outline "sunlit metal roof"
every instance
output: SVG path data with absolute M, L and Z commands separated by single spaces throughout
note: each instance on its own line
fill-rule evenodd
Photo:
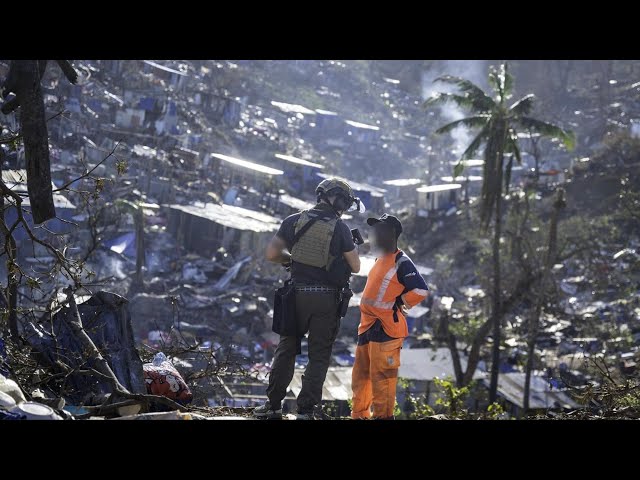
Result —
M 535 409 L 573 408 L 577 407 L 577 403 L 564 391 L 552 388 L 547 380 L 537 375 L 532 375 L 530 384 L 529 407 Z M 508 401 L 522 408 L 523 406 L 524 393 L 525 373 L 521 372 L 509 372 L 500 374 L 498 381 L 498 392 Z M 486 378 L 482 381 L 488 386 L 488 381 Z
M 320 109 L 316 109 L 315 112 L 322 115 L 332 116 L 336 116 L 339 115 L 335 112 Z
M 246 230 L 259 233 L 276 231 L 280 224 L 280 220 L 264 213 L 226 204 L 221 205 L 212 203 L 203 204 L 202 202 L 195 202 L 194 204 L 186 205 L 172 204 L 169 208 L 182 211 L 192 215 L 204 218 L 223 226 L 238 230 Z
M 433 185 L 427 186 L 422 186 L 416 189 L 419 193 L 429 193 L 459 189 L 463 186 L 460 184 L 452 183 L 450 184 Z
M 379 126 L 370 125 L 350 120 L 345 120 L 345 124 L 346 123 L 354 128 L 369 129 L 376 131 L 379 130 Z
M 395 186 L 399 187 L 404 186 L 409 186 L 416 185 L 422 182 L 422 180 L 415 178 L 409 178 L 407 179 L 396 179 L 384 181 L 383 184 L 391 186 Z
M 340 400 L 345 401 L 349 400 L 352 396 L 351 382 L 352 374 L 352 367 L 330 367 L 327 372 L 326 378 L 323 386 L 322 399 L 328 401 Z M 303 370 L 296 369 L 292 380 L 289 387 L 296 397 L 300 393 L 302 386 L 302 378 Z
M 315 115 L 316 112 L 305 107 L 301 105 L 295 104 L 284 103 L 284 102 L 271 101 L 272 105 L 278 108 L 286 113 L 297 113 L 311 115 Z
M 435 349 L 427 348 L 415 348 L 411 349 L 403 348 L 401 351 L 399 377 L 411 380 L 426 380 L 430 381 L 436 378 L 443 379 L 448 377 L 455 378 L 455 373 L 453 369 L 453 362 L 449 348 L 439 348 Z M 460 363 L 463 370 L 465 370 L 467 362 L 463 354 L 461 353 Z M 484 378 L 484 374 L 476 370 L 472 379 Z
M 253 171 L 269 175 L 281 175 L 284 173 L 283 171 L 245 160 L 217 153 L 213 153 L 211 156 L 219 159 L 233 166 L 245 168 Z
M 275 154 L 275 158 L 276 157 L 289 162 L 301 165 L 321 169 L 325 166 L 315 163 L 302 159 L 293 156 L 281 154 Z
M 462 160 L 461 162 L 463 166 L 468 167 L 474 167 L 483 166 L 485 162 L 484 160 L 480 159 L 470 159 L 466 160 Z M 459 163 L 458 159 L 450 162 L 450 164 L 455 165 Z

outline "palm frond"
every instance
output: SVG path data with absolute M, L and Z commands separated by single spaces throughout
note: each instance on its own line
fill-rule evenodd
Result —
M 453 179 L 455 179 L 460 176 L 463 172 L 465 166 L 461 159 L 455 166 L 453 170 Z
M 534 133 L 538 133 L 543 136 L 551 138 L 557 138 L 561 140 L 569 151 L 575 149 L 575 136 L 573 132 L 569 130 L 565 130 L 553 124 L 530 117 L 522 116 L 513 120 L 525 129 Z
M 446 133 L 460 126 L 463 126 L 469 128 L 476 128 L 484 126 L 490 118 L 489 115 L 479 115 L 465 118 L 451 122 L 441 127 L 434 132 L 440 134 Z
M 474 83 L 464 78 L 450 75 L 444 75 L 435 79 L 434 82 L 442 82 L 456 85 L 459 90 L 472 98 L 478 110 L 492 110 L 495 106 L 495 101 L 489 96 L 479 87 Z
M 471 159 L 476 153 L 479 149 L 483 142 L 487 140 L 490 129 L 489 123 L 487 123 L 478 134 L 463 153 L 460 159 L 463 160 Z
M 535 94 L 528 94 L 517 101 L 509 108 L 510 112 L 514 115 L 519 115 L 521 116 L 528 115 L 532 110 L 535 98 Z
M 477 98 L 467 92 L 462 94 L 442 92 L 435 93 L 423 103 L 423 108 L 428 108 L 433 106 L 440 105 L 450 102 L 454 103 L 462 108 L 468 109 L 474 112 L 481 113 L 490 112 L 495 105 L 493 102 L 490 104 L 481 98 Z
M 514 130 L 507 142 L 505 151 L 514 155 L 517 162 L 520 166 L 522 164 L 520 148 L 519 148 L 517 140 L 517 135 Z
M 473 108 L 473 102 L 468 96 L 451 93 L 439 92 L 435 93 L 423 103 L 423 108 L 428 108 L 450 102 L 454 103 L 460 107 L 467 108 Z

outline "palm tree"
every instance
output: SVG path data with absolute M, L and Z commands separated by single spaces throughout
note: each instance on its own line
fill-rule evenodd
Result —
M 457 93 L 436 93 L 424 103 L 425 108 L 450 102 L 471 112 L 471 116 L 454 121 L 439 128 L 435 133 L 442 134 L 461 126 L 479 131 L 462 155 L 454 170 L 453 177 L 459 176 L 464 168 L 464 160 L 472 158 L 477 151 L 484 146 L 484 161 L 483 180 L 480 204 L 480 215 L 481 223 L 485 231 L 489 228 L 492 217 L 494 221 L 492 253 L 493 259 L 493 288 L 491 316 L 493 341 L 490 392 L 490 402 L 496 401 L 499 366 L 499 354 L 502 316 L 501 299 L 500 244 L 502 226 L 503 190 L 508 193 L 513 161 L 521 162 L 517 135 L 519 130 L 538 134 L 542 136 L 560 139 L 568 149 L 572 149 L 575 142 L 573 134 L 557 126 L 529 116 L 533 108 L 534 94 L 526 95 L 510 105 L 508 104 L 513 86 L 513 79 L 508 70 L 508 66 L 505 62 L 499 68 L 491 67 L 489 73 L 489 82 L 493 90 L 494 96 L 490 96 L 474 83 L 460 77 L 444 76 L 435 80 L 454 85 L 459 89 Z

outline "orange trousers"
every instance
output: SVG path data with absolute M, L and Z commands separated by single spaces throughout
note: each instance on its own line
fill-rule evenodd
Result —
M 359 345 L 356 350 L 355 361 L 352 372 L 352 389 L 353 393 L 351 418 L 392 418 L 395 405 L 398 370 L 400 363 L 400 352 L 404 338 L 397 338 L 383 342 L 369 342 L 363 345 Z

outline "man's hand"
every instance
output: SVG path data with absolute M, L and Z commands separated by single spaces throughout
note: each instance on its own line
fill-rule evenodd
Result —
M 406 317 L 407 313 L 408 314 L 411 307 L 405 304 L 403 299 L 402 296 L 398 296 L 396 300 L 396 305 Z

